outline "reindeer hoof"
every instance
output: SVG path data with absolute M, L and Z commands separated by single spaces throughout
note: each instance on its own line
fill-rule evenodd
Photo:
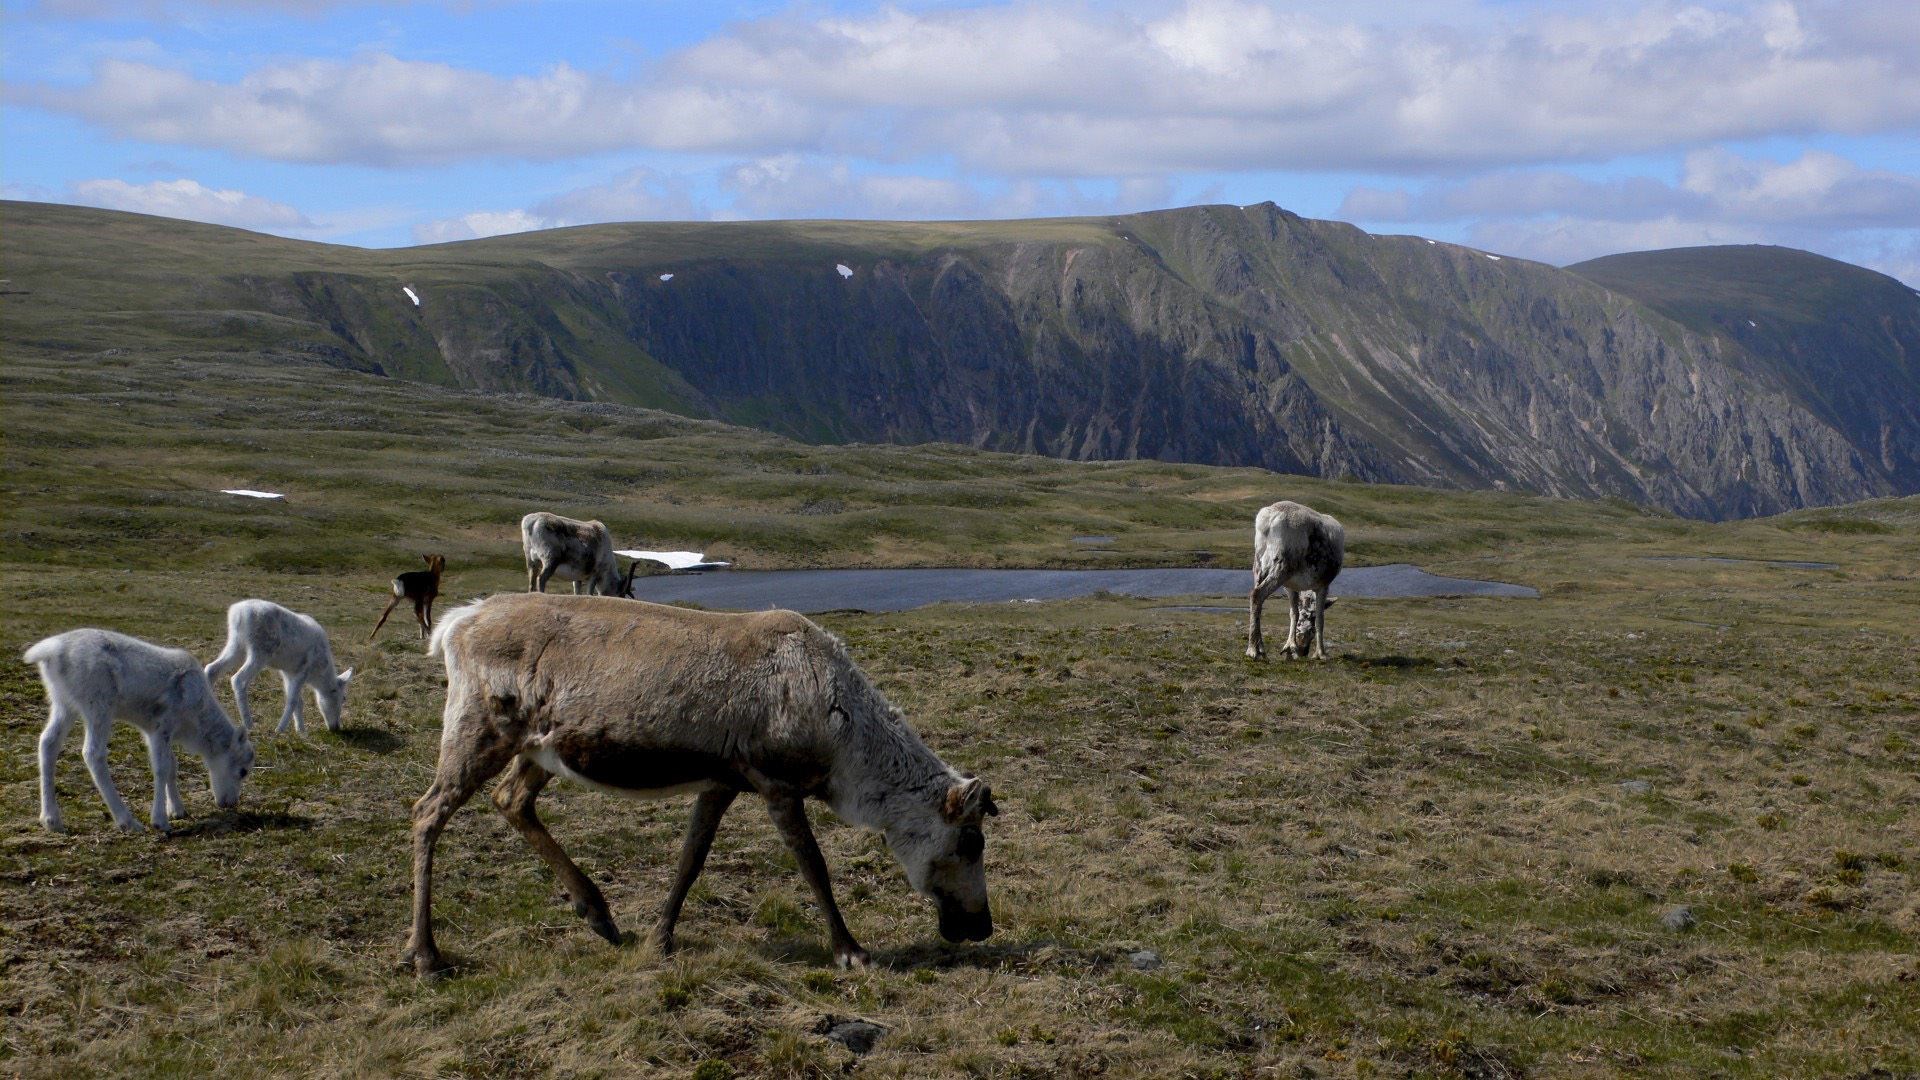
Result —
M 675 950 L 675 944 L 674 935 L 670 932 L 664 932 L 657 930 L 649 936 L 649 941 L 661 956 L 671 956 Z
M 41 823 L 44 829 L 50 832 L 58 833 L 62 833 L 66 832 L 66 827 L 62 819 L 57 817 L 41 817 Z
M 844 970 L 868 970 L 872 965 L 871 957 L 867 951 L 857 946 L 844 949 L 836 949 L 835 957 L 837 966 Z
M 403 965 L 411 965 L 417 977 L 422 980 L 433 980 L 445 976 L 453 967 L 434 949 L 423 951 L 410 947 L 403 955 L 402 960 Z

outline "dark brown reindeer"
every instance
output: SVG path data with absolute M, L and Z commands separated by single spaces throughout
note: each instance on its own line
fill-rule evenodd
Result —
M 603 791 L 635 797 L 697 794 L 673 883 L 651 938 L 662 952 L 672 951 L 676 918 L 705 861 L 722 815 L 741 792 L 760 795 L 825 915 L 834 959 L 843 967 L 866 967 L 870 961 L 842 920 L 802 801 L 820 798 L 849 824 L 881 832 L 914 889 L 937 902 L 939 933 L 949 941 L 984 940 L 993 928 L 983 864 L 983 818 L 998 812 L 986 782 L 954 770 L 933 753 L 827 632 L 795 612 L 708 613 L 635 601 L 535 594 L 497 595 L 451 612 L 432 633 L 428 654 L 443 656 L 449 680 L 438 763 L 433 783 L 413 809 L 414 909 L 408 953 L 421 977 L 445 969 L 431 927 L 431 878 L 435 843 L 455 811 L 495 775 L 505 772 L 492 801 L 556 874 L 593 931 L 616 944 L 622 939 L 600 891 L 550 836 L 535 811 L 535 799 L 555 775 Z
M 427 571 L 414 571 L 402 573 L 391 581 L 393 597 L 368 638 L 372 641 L 396 605 L 403 599 L 411 600 L 423 639 L 427 637 L 432 627 L 432 605 L 437 596 L 445 564 L 444 555 L 432 554 L 423 557 L 428 567 Z

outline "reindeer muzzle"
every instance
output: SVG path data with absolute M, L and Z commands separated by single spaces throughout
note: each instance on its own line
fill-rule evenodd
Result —
M 993 934 L 993 922 L 990 907 L 983 907 L 979 912 L 968 912 L 958 906 L 943 903 L 940 910 L 939 931 L 942 937 L 949 942 L 984 941 Z

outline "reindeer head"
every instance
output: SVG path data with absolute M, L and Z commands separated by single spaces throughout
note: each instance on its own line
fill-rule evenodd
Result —
M 423 556 L 429 571 L 437 578 L 442 574 L 445 564 L 445 557 L 440 554 L 429 554 Z
M 354 673 L 352 667 L 340 672 L 330 680 L 320 679 L 315 684 L 317 698 L 324 723 L 330 731 L 339 731 L 341 726 L 340 716 L 347 697 L 348 685 Z
M 942 937 L 951 942 L 985 940 L 993 930 L 983 859 L 985 841 L 981 827 L 984 817 L 999 813 L 986 782 L 977 777 L 964 777 L 940 791 L 936 803 L 923 818 L 888 831 L 888 843 L 905 870 L 914 889 L 934 900 L 939 908 L 939 927 Z
M 238 805 L 241 786 L 250 774 L 255 755 L 254 746 L 244 730 L 234 727 L 232 740 L 224 751 L 210 746 L 204 760 L 209 773 L 210 785 L 218 807 L 222 809 L 231 809 Z

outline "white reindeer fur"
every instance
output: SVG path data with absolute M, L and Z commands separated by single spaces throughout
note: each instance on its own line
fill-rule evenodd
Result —
M 211 681 L 240 666 L 231 681 L 243 727 L 250 730 L 253 723 L 247 697 L 250 685 L 263 667 L 280 672 L 287 701 L 275 733 L 284 733 L 291 724 L 295 731 L 305 734 L 302 688 L 310 686 L 328 731 L 341 729 L 341 713 L 352 674 L 351 668 L 336 674 L 328 637 L 323 627 L 311 617 L 262 599 L 236 601 L 228 610 L 228 640 L 222 653 L 204 670 Z
M 84 720 L 84 760 L 98 790 L 120 830 L 138 832 L 139 824 L 116 790 L 108 769 L 108 739 L 116 719 L 139 728 L 146 742 L 155 783 L 151 820 L 153 827 L 165 832 L 171 815 L 185 814 L 177 783 L 176 746 L 205 759 L 216 801 L 223 809 L 234 806 L 255 754 L 244 729 L 236 728 L 219 705 L 199 663 L 187 651 L 157 646 L 126 635 L 100 629 L 78 629 L 42 640 L 27 648 L 22 659 L 38 666 L 50 700 L 50 717 L 39 741 L 42 826 L 56 832 L 64 829 L 54 787 L 54 765 L 75 719 Z
M 529 575 L 529 591 L 545 592 L 549 580 L 556 578 L 573 583 L 573 592 L 601 595 L 615 595 L 620 585 L 620 573 L 609 530 L 599 521 L 582 521 L 543 511 L 526 514 L 521 523 L 524 556 Z
M 1344 528 L 1335 518 L 1294 502 L 1280 501 L 1260 510 L 1255 518 L 1253 571 L 1254 585 L 1249 597 L 1249 635 L 1246 656 L 1257 659 L 1265 655 L 1260 626 L 1262 606 L 1274 590 L 1285 589 L 1289 598 L 1288 636 L 1281 652 L 1288 657 L 1305 656 L 1310 649 L 1320 659 L 1325 659 L 1325 609 L 1333 603 L 1328 592 L 1344 563 Z

